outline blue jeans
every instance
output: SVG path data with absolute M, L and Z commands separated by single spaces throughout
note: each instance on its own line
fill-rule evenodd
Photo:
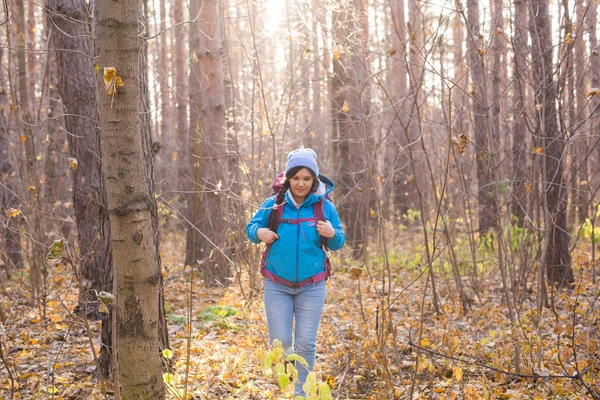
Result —
M 264 299 L 270 343 L 277 339 L 281 342 L 286 355 L 295 353 L 303 357 L 307 362 L 309 366 L 308 370 L 297 361 L 295 366 L 298 371 L 298 379 L 295 383 L 294 396 L 305 396 L 302 386 L 309 372 L 313 370 L 315 361 L 316 339 L 325 298 L 326 290 L 325 280 L 296 289 L 277 283 L 265 277 L 264 282 Z M 293 321 L 295 317 L 295 324 L 293 332 Z

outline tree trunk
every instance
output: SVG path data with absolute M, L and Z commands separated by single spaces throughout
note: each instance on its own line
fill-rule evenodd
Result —
M 79 293 L 78 310 L 91 318 L 102 317 L 102 345 L 100 355 L 100 368 L 104 377 L 108 377 L 111 369 L 111 320 L 108 314 L 97 314 L 98 302 L 95 293 L 101 291 L 112 292 L 113 274 L 109 219 L 107 214 L 106 193 L 102 180 L 101 167 L 100 134 L 98 124 L 98 109 L 94 81 L 94 69 L 91 58 L 88 19 L 88 12 L 82 0 L 47 0 L 48 15 L 52 25 L 58 28 L 54 32 L 52 40 L 55 49 L 60 79 L 58 85 L 58 90 L 62 100 L 69 151 L 71 172 L 73 176 L 73 207 L 75 215 L 79 253 L 77 258 L 80 262 L 78 272 L 83 292 Z
M 489 124 L 486 96 L 485 71 L 483 41 L 480 37 L 480 16 L 478 0 L 468 0 L 467 4 L 469 36 L 467 40 L 472 83 L 471 88 L 471 108 L 473 116 L 476 158 L 479 212 L 479 234 L 486 234 L 489 229 L 494 227 L 497 213 L 495 187 L 492 181 L 490 167 L 493 157 L 498 157 L 497 152 L 490 147 Z
M 157 144 L 153 139 L 151 118 L 150 120 L 151 111 L 149 102 L 148 83 L 148 65 L 146 60 L 148 59 L 148 50 L 147 41 L 141 42 L 141 50 L 139 54 L 139 84 L 140 130 L 147 183 L 151 201 L 150 211 L 153 231 L 154 250 L 158 264 L 159 271 L 162 271 L 162 267 L 159 244 L 159 236 L 160 232 L 157 206 L 156 202 L 154 178 L 155 174 L 154 159 L 157 152 Z M 160 347 L 161 351 L 169 347 L 168 329 L 166 319 L 164 304 L 164 288 L 162 272 L 159 275 L 159 294 L 158 305 L 159 319 L 157 324 Z M 149 25 L 147 9 L 147 0 L 143 0 L 140 6 L 140 11 L 144 17 L 143 26 L 148 27 Z
M 576 95 L 574 104 L 576 117 L 572 123 L 576 129 L 574 137 L 574 152 L 573 166 L 575 169 L 575 178 L 571 184 L 575 191 L 573 198 L 574 203 L 577 208 L 577 221 L 578 225 L 583 224 L 588 216 L 588 204 L 590 200 L 589 195 L 590 191 L 588 165 L 588 133 L 585 129 L 584 125 L 584 121 L 588 114 L 588 101 L 587 97 L 588 89 L 586 78 L 589 72 L 588 68 L 583 68 L 582 65 L 589 65 L 586 59 L 586 46 L 583 34 L 577 34 L 575 38 L 575 50 L 574 55 L 576 62 L 579 67 L 575 68 L 575 89 Z M 576 18 L 576 32 L 584 33 L 587 7 L 582 0 L 577 0 L 575 4 Z
M 366 244 L 367 219 L 369 183 L 366 179 L 366 159 L 367 143 L 363 115 L 369 114 L 364 92 L 360 91 L 366 78 L 366 60 L 361 49 L 362 38 L 366 33 L 360 23 L 359 18 L 364 17 L 361 1 L 343 2 L 338 17 L 333 19 L 339 24 L 333 28 L 334 41 L 338 47 L 334 49 L 332 88 L 332 111 L 334 153 L 333 162 L 339 190 L 336 196 L 336 204 L 341 218 L 348 230 L 348 243 L 352 246 L 354 258 L 362 257 Z
M 527 43 L 527 35 L 528 17 L 526 0 L 514 0 L 515 18 L 513 41 L 512 45 L 514 57 L 513 64 L 513 113 L 512 152 L 513 187 L 511 199 L 511 214 L 517 218 L 519 226 L 524 226 L 525 216 L 530 210 L 526 207 L 527 193 L 532 189 L 527 190 L 527 173 L 526 148 L 527 129 L 525 108 L 527 91 L 527 56 L 529 51 Z
M 597 31 L 597 21 L 599 0 L 591 0 L 587 17 L 588 24 L 587 29 L 589 33 L 589 44 L 591 49 L 596 49 L 591 52 L 590 56 L 591 88 L 600 88 L 600 51 L 598 50 Z M 593 96 L 590 100 L 591 111 L 595 112 L 590 121 L 590 137 L 600 137 L 600 96 Z M 595 155 L 595 162 L 592 168 L 596 171 L 600 170 L 600 144 L 596 143 L 596 147 L 592 153 Z M 597 173 L 590 176 L 590 187 L 597 188 L 600 184 Z
M 177 171 L 176 186 L 178 190 L 189 190 L 193 181 L 193 177 L 190 171 L 188 158 L 190 154 L 188 136 L 189 132 L 188 119 L 188 92 L 187 87 L 189 80 L 186 72 L 189 61 L 186 57 L 186 47 L 189 43 L 187 35 L 188 29 L 184 26 L 179 26 L 173 30 L 175 36 L 173 43 L 175 55 L 174 64 L 174 75 L 175 79 L 174 84 L 175 91 L 174 96 L 176 127 L 174 134 L 174 140 L 179 144 L 170 157 L 176 161 Z M 174 25 L 179 24 L 184 22 L 184 4 L 183 0 L 174 0 Z
M 16 184 L 17 174 L 12 162 L 13 157 L 10 156 L 10 142 L 8 121 L 5 114 L 5 110 L 9 109 L 5 87 L 6 84 L 3 67 L 0 71 L 0 182 L 2 185 L 2 190 L 0 190 L 0 218 L 7 218 L 5 223 L 3 219 L 1 234 L 2 245 L 0 250 L 7 276 L 11 276 L 12 270 L 22 269 L 24 265 L 21 253 L 20 236 L 21 215 L 10 216 L 10 209 L 19 210 L 16 193 Z M 4 48 L 0 46 L 0 61 L 3 57 Z
M 112 96 L 99 89 L 99 109 L 103 174 L 106 186 L 113 253 L 117 283 L 117 322 L 119 371 L 123 399 L 153 399 L 165 397 L 158 339 L 160 266 L 156 251 L 156 239 L 152 216 L 154 200 L 150 192 L 144 157 L 140 121 L 140 81 L 139 4 L 135 2 L 126 2 L 116 7 L 113 0 L 100 0 L 98 4 L 99 22 L 99 62 L 102 68 L 114 68 L 125 84 Z M 101 77 L 98 83 L 99 88 L 105 87 Z
M 490 50 L 491 54 L 490 93 L 489 99 L 490 103 L 489 120 L 490 136 L 491 141 L 490 146 L 491 152 L 500 158 L 500 137 L 506 137 L 501 132 L 505 124 L 503 122 L 504 107 L 503 100 L 503 90 L 507 73 L 507 51 L 506 40 L 504 31 L 503 0 L 491 0 L 491 36 Z
M 192 24 L 190 53 L 192 54 L 191 79 L 190 89 L 192 106 L 191 113 L 192 118 L 190 142 L 192 169 L 195 175 L 195 193 L 188 206 L 188 212 L 194 223 L 194 228 L 188 231 L 186 256 L 187 264 L 194 266 L 198 261 L 204 274 L 205 286 L 229 285 L 232 275 L 229 261 L 225 255 L 229 252 L 228 233 L 228 202 L 225 196 L 220 193 L 220 187 L 228 188 L 227 167 L 227 145 L 224 128 L 225 120 L 225 102 L 223 90 L 221 24 L 218 1 L 208 1 L 201 5 L 194 2 L 191 13 L 195 15 L 200 12 L 199 22 Z M 210 240 L 204 236 L 210 235 Z
M 167 41 L 168 32 L 166 30 L 167 25 L 166 2 L 161 0 L 158 5 L 154 2 L 160 9 L 160 22 L 159 31 L 161 32 L 158 53 L 158 65 L 159 73 L 157 78 L 158 82 L 158 89 L 160 96 L 160 124 L 155 136 L 159 142 L 155 146 L 155 156 L 159 162 L 157 162 L 157 182 L 165 182 L 166 184 L 160 189 L 163 191 L 176 188 L 172 185 L 173 181 L 172 177 L 176 176 L 175 163 L 171 156 L 175 152 L 178 145 L 178 141 L 174 140 L 175 129 L 172 129 L 171 106 L 171 102 L 169 96 L 169 76 L 170 74 Z
M 17 85 L 19 104 L 19 130 L 22 142 L 24 146 L 26 179 L 28 190 L 27 194 L 28 204 L 28 218 L 31 229 L 29 233 L 33 250 L 30 260 L 30 272 L 29 277 L 31 293 L 34 298 L 38 298 L 42 282 L 42 276 L 45 269 L 44 238 L 42 237 L 41 222 L 39 213 L 41 209 L 40 188 L 38 174 L 39 169 L 35 145 L 36 141 L 32 129 L 32 121 L 30 105 L 30 95 L 29 80 L 26 59 L 26 46 L 27 28 L 25 24 L 25 13 L 24 2 L 16 0 L 16 16 L 15 20 L 17 31 L 16 41 L 17 53 Z
M 557 92 L 554 80 L 552 54 L 553 49 L 551 25 L 551 21 L 549 17 L 548 0 L 534 0 L 530 7 L 530 29 L 532 41 L 532 54 L 533 78 L 538 125 L 535 134 L 542 138 L 543 157 L 542 174 L 545 209 L 545 234 L 548 245 L 548 250 L 544 261 L 549 282 L 559 287 L 567 286 L 574 281 L 569 250 L 566 214 L 566 191 L 563 184 L 563 174 L 562 159 L 564 154 L 565 138 L 558 128 L 557 122 L 556 101 Z
M 407 100 L 408 95 L 407 78 L 407 42 L 405 8 L 404 0 L 391 3 L 392 30 L 391 41 L 393 52 L 389 60 L 392 64 L 390 70 L 392 89 L 389 101 L 391 102 L 390 116 L 388 120 L 390 143 L 386 150 L 387 165 L 391 167 L 392 181 L 392 194 L 395 213 L 399 216 L 407 212 L 411 205 L 409 198 L 409 189 L 408 185 L 413 186 L 408 182 L 411 169 L 411 161 L 408 152 L 402 151 L 403 146 L 408 144 L 403 138 L 403 129 L 408 129 L 406 122 L 410 104 Z

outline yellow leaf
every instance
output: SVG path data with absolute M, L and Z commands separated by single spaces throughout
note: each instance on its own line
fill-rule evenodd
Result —
M 172 384 L 174 379 L 173 375 L 169 373 L 165 373 L 164 375 L 163 373 L 163 381 L 167 384 Z
M 568 44 L 572 43 L 571 34 L 571 32 L 568 32 L 565 37 L 565 42 Z
M 342 111 L 345 113 L 347 113 L 349 110 L 348 104 L 346 100 L 344 100 L 343 107 L 342 106 Z
M 94 67 L 95 72 L 98 73 L 100 70 L 100 65 L 96 64 Z
M 59 392 L 57 388 L 54 386 L 49 386 L 51 387 L 47 387 L 46 390 L 48 394 L 53 394 L 53 395 L 58 393 Z
M 304 50 L 303 57 L 304 59 L 308 59 L 312 53 L 312 50 L 308 48 Z
M 542 147 L 535 147 L 534 149 L 534 153 L 540 155 L 544 153 L 544 151 Z
M 420 345 L 423 347 L 427 346 L 429 342 L 428 338 L 424 338 L 420 341 Z
M 600 97 L 600 88 L 591 88 L 588 93 L 588 96 L 593 97 L 591 96 L 596 96 Z
M 455 367 L 454 370 L 453 375 L 456 381 L 458 382 L 462 381 L 463 376 L 463 372 L 462 368 L 458 367 Z
M 124 83 L 121 78 L 117 74 L 116 68 L 111 67 L 104 67 L 104 73 L 103 77 L 105 85 L 105 93 L 109 95 L 115 95 L 118 87 L 124 86 Z
M 333 53 L 334 58 L 335 60 L 339 60 L 341 56 L 341 51 L 339 49 L 335 49 Z
M 532 185 L 530 183 L 526 183 L 525 185 L 526 191 L 528 194 L 531 193 L 532 189 Z
M 12 208 L 10 208 L 6 210 L 6 215 L 13 218 L 19 215 L 22 212 L 18 209 Z
M 28 186 L 27 190 L 31 192 L 36 196 L 38 195 L 35 186 Z
M 371 209 L 370 211 L 369 209 L 369 214 L 371 218 L 374 218 L 376 215 L 375 211 Z
M 389 56 L 391 56 L 395 55 L 397 51 L 396 50 L 395 48 L 390 48 L 388 51 Z
M 167 348 L 162 351 L 162 354 L 165 359 L 172 359 L 173 355 L 173 354 L 171 350 Z
M 78 163 L 77 159 L 70 157 L 69 156 L 68 161 L 70 166 L 72 170 L 76 171 L 78 167 Z
M 27 138 L 25 135 L 21 135 L 21 140 L 22 142 L 26 142 Z

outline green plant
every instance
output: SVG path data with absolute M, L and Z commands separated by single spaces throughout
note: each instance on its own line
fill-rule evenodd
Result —
M 296 354 L 285 355 L 281 342 L 275 339 L 269 352 L 262 350 L 256 351 L 263 373 L 268 376 L 274 376 L 282 390 L 288 390 L 293 388 L 292 382 L 298 379 L 298 371 L 294 366 L 294 362 L 298 362 L 308 369 L 308 364 L 304 358 Z M 329 386 L 326 382 L 318 381 L 315 372 L 310 372 L 307 377 L 305 382 L 302 387 L 307 397 L 300 396 L 296 396 L 295 400 L 309 399 L 312 400 L 332 400 L 332 395 Z
M 240 328 L 231 321 L 231 317 L 235 316 L 239 314 L 238 310 L 232 307 L 215 305 L 216 306 L 209 306 L 205 308 L 198 313 L 198 317 L 202 323 L 209 325 L 214 325 L 222 329 L 237 330 Z
M 157 213 L 159 220 L 160 225 L 164 225 L 168 222 L 169 218 L 174 219 L 174 220 L 178 219 L 178 215 L 173 212 L 163 203 L 159 201 L 156 202 L 157 206 Z
M 592 229 L 592 227 L 591 220 L 587 217 L 585 221 L 582 225 L 581 230 L 582 237 L 586 239 L 591 239 L 593 234 L 594 243 L 598 243 L 600 240 L 600 227 L 596 227 Z
M 408 209 L 404 215 L 404 217 L 409 225 L 413 225 L 416 221 L 420 219 L 420 215 L 421 215 L 420 211 L 415 210 L 411 209 Z

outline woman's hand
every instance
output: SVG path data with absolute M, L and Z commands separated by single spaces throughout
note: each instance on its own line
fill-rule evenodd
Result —
M 274 232 L 268 228 L 259 228 L 256 233 L 257 237 L 262 241 L 267 244 L 271 244 L 278 239 L 279 239 L 279 236 Z
M 326 238 L 332 238 L 335 236 L 336 232 L 331 223 L 332 222 L 326 221 L 318 221 L 316 227 L 317 230 L 319 234 L 320 235 Z

